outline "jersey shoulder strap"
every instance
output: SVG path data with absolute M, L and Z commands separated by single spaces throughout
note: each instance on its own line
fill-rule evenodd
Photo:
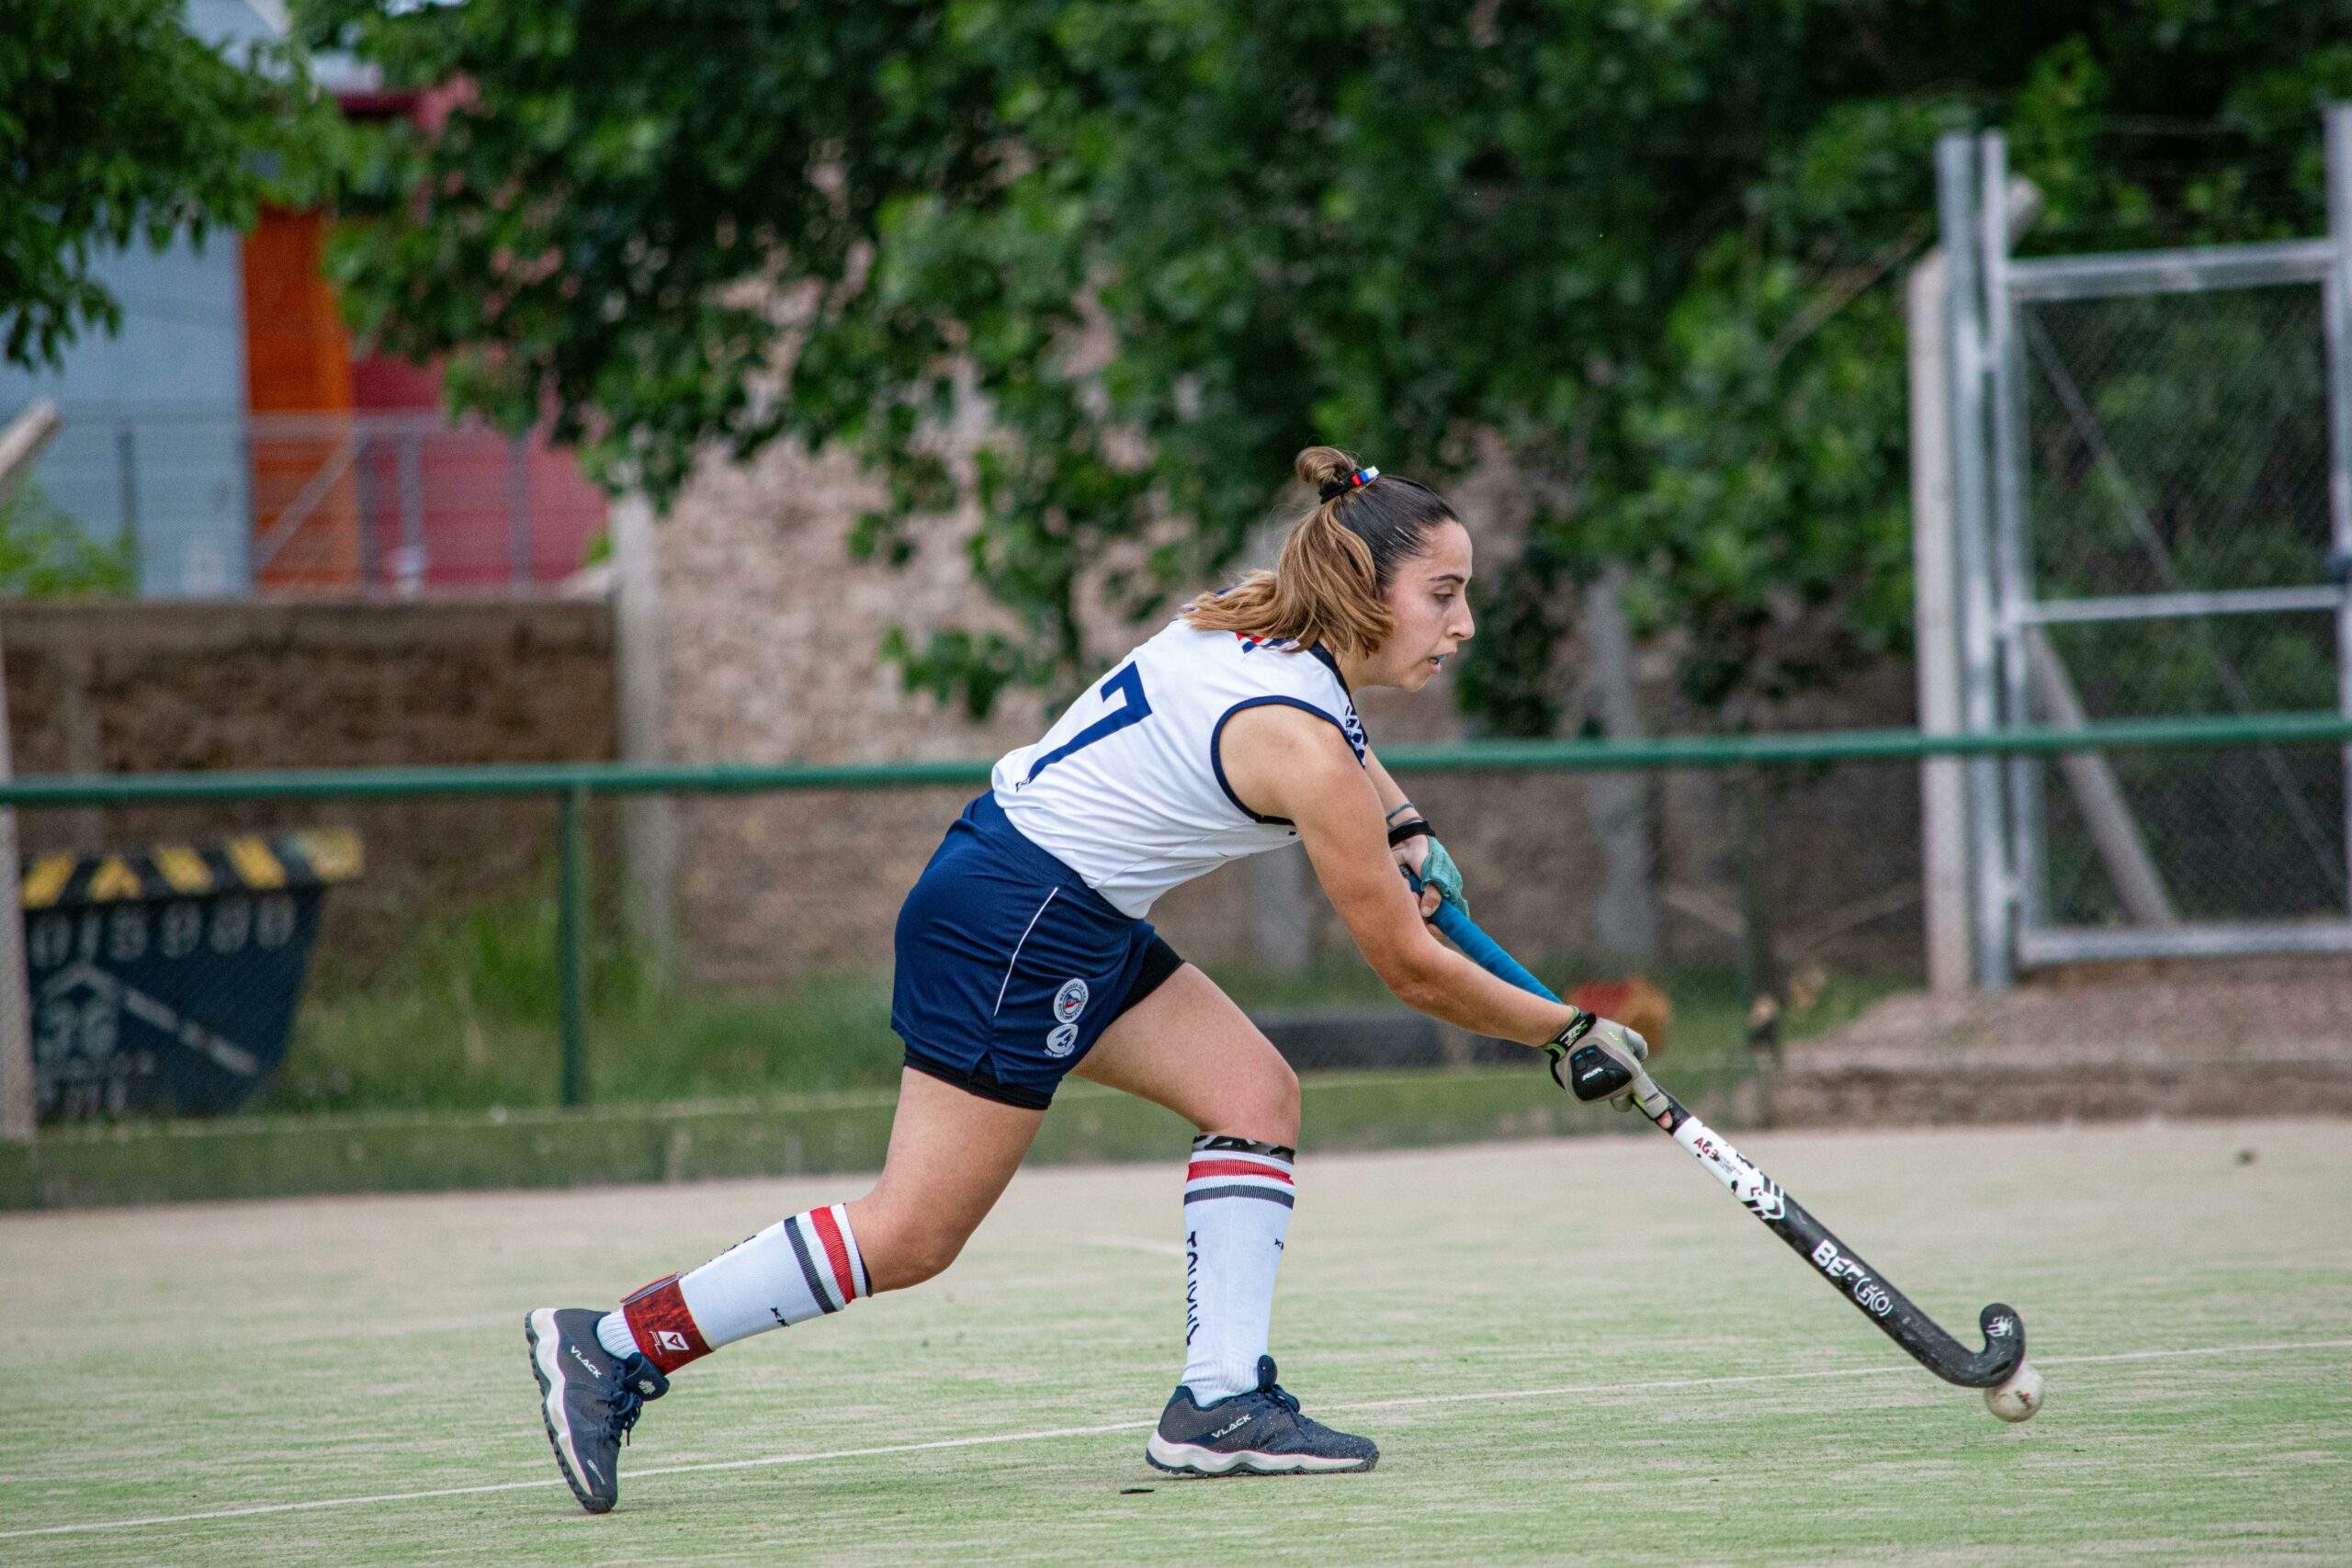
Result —
M 1336 727 L 1362 762 L 1367 749 L 1366 736 L 1336 660 L 1319 645 L 1303 647 L 1295 641 L 1258 638 L 1224 631 L 1199 631 L 1180 621 L 1139 649 L 1137 656 L 1165 669 L 1166 676 L 1180 680 L 1209 727 L 1213 760 L 1216 736 L 1233 716 L 1251 707 L 1276 705 L 1297 707 Z

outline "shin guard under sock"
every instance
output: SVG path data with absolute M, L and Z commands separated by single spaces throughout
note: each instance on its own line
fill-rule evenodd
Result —
M 666 1277 L 639 1290 L 599 1323 L 599 1340 L 616 1356 L 638 1350 L 666 1373 L 734 1340 L 839 1310 L 872 1290 L 843 1205 L 832 1205 L 794 1216 L 757 1234 L 690 1273 Z
M 1294 1150 L 1286 1146 L 1206 1134 L 1195 1140 L 1185 1187 L 1184 1206 L 1187 1267 L 1187 1358 L 1182 1381 L 1200 1404 L 1256 1388 L 1259 1359 L 1268 1352 L 1272 1292 L 1295 1201 Z

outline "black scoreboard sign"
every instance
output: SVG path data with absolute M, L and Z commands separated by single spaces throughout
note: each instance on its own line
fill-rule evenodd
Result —
M 145 1113 L 209 1115 L 236 1109 L 266 1083 L 284 1055 L 328 886 L 357 876 L 363 861 L 358 837 L 345 829 L 157 846 L 137 853 L 40 856 L 27 862 L 21 885 L 38 1110 L 44 1122 Z

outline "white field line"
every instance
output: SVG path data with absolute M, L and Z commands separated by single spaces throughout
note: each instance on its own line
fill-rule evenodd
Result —
M 1891 1366 L 1577 1385 L 1409 1397 L 1325 1406 L 1333 1410 L 1371 1410 L 1435 1404 L 1600 1393 L 1660 1391 L 1707 1386 L 1881 1376 L 1916 1371 L 1915 1365 L 1899 1363 Z M 2352 1348 L 2352 1338 L 2324 1341 L 2251 1344 L 2066 1357 L 2027 1357 L 2037 1367 Z
M 1882 1367 L 1577 1384 L 1333 1404 L 1323 1407 L 1331 1411 L 1355 1411 L 1503 1400 L 1673 1391 L 1691 1388 L 1895 1375 L 1917 1371 L 1907 1363 Z M 0 1531 L 0 1540 L 63 1535 L 562 1486 L 559 1475 L 544 1479 L 248 1506 L 205 1511 Z M 630 1478 L 710 1472 L 1121 1433 L 1150 1428 L 1154 1420 L 1134 1420 L 1094 1426 L 1041 1429 L 910 1443 L 652 1467 L 629 1472 Z M 2260 1343 L 2033 1359 L 2037 1366 L 2130 1362 L 2188 1358 L 2352 1349 L 2352 1338 L 2319 1341 Z
M 1181 1259 L 1185 1257 L 1184 1247 L 1174 1242 L 1102 1235 L 1091 1235 L 1078 1238 L 1083 1245 L 1107 1249 L 1129 1251 Z

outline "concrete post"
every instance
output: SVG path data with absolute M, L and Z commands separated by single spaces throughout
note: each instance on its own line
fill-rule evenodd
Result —
M 1945 299 L 1947 266 L 1939 250 L 1915 266 L 1907 281 L 1909 420 L 1915 578 L 1915 643 L 1919 728 L 1928 735 L 1952 735 L 1962 729 L 1957 585 L 1946 364 Z M 1923 874 L 1928 977 L 1933 992 L 1963 993 L 1971 983 L 1970 898 L 1965 777 L 1958 758 L 1934 758 L 1921 763 Z
M 1587 807 L 1600 851 L 1601 883 L 1595 913 L 1597 943 L 1606 953 L 1633 962 L 1652 963 L 1659 957 L 1662 927 L 1652 828 L 1652 776 L 1636 771 L 1591 773 L 1585 782 Z M 1634 648 L 1622 599 L 1630 576 L 1625 566 L 1611 563 L 1585 589 L 1583 624 L 1589 660 L 1591 695 L 1605 734 L 1611 741 L 1637 739 L 1642 733 L 1634 671 Z
M 0 807 L 0 870 L 6 871 L 6 909 L 0 912 L 0 1140 L 25 1142 L 32 1139 L 37 1125 L 21 900 L 18 893 L 20 863 L 15 810 Z M 0 651 L 0 782 L 12 778 L 5 682 L 5 653 Z
M 28 1142 L 35 1136 L 37 1116 L 19 880 L 20 861 L 15 810 L 0 808 L 0 872 L 6 872 L 6 908 L 0 911 L 0 1140 Z M 59 426 L 55 407 L 45 400 L 33 404 L 0 433 L 0 502 L 6 502 Z M 0 637 L 0 782 L 13 778 L 5 680 L 5 637 Z
M 651 763 L 666 760 L 666 696 L 663 669 L 664 639 L 661 602 L 657 521 L 650 501 L 632 491 L 615 502 L 611 511 L 620 750 L 623 761 Z M 628 919 L 636 951 L 658 980 L 673 976 L 677 960 L 675 893 L 682 850 L 678 804 L 667 795 L 629 795 L 623 805 L 623 833 L 628 876 Z

